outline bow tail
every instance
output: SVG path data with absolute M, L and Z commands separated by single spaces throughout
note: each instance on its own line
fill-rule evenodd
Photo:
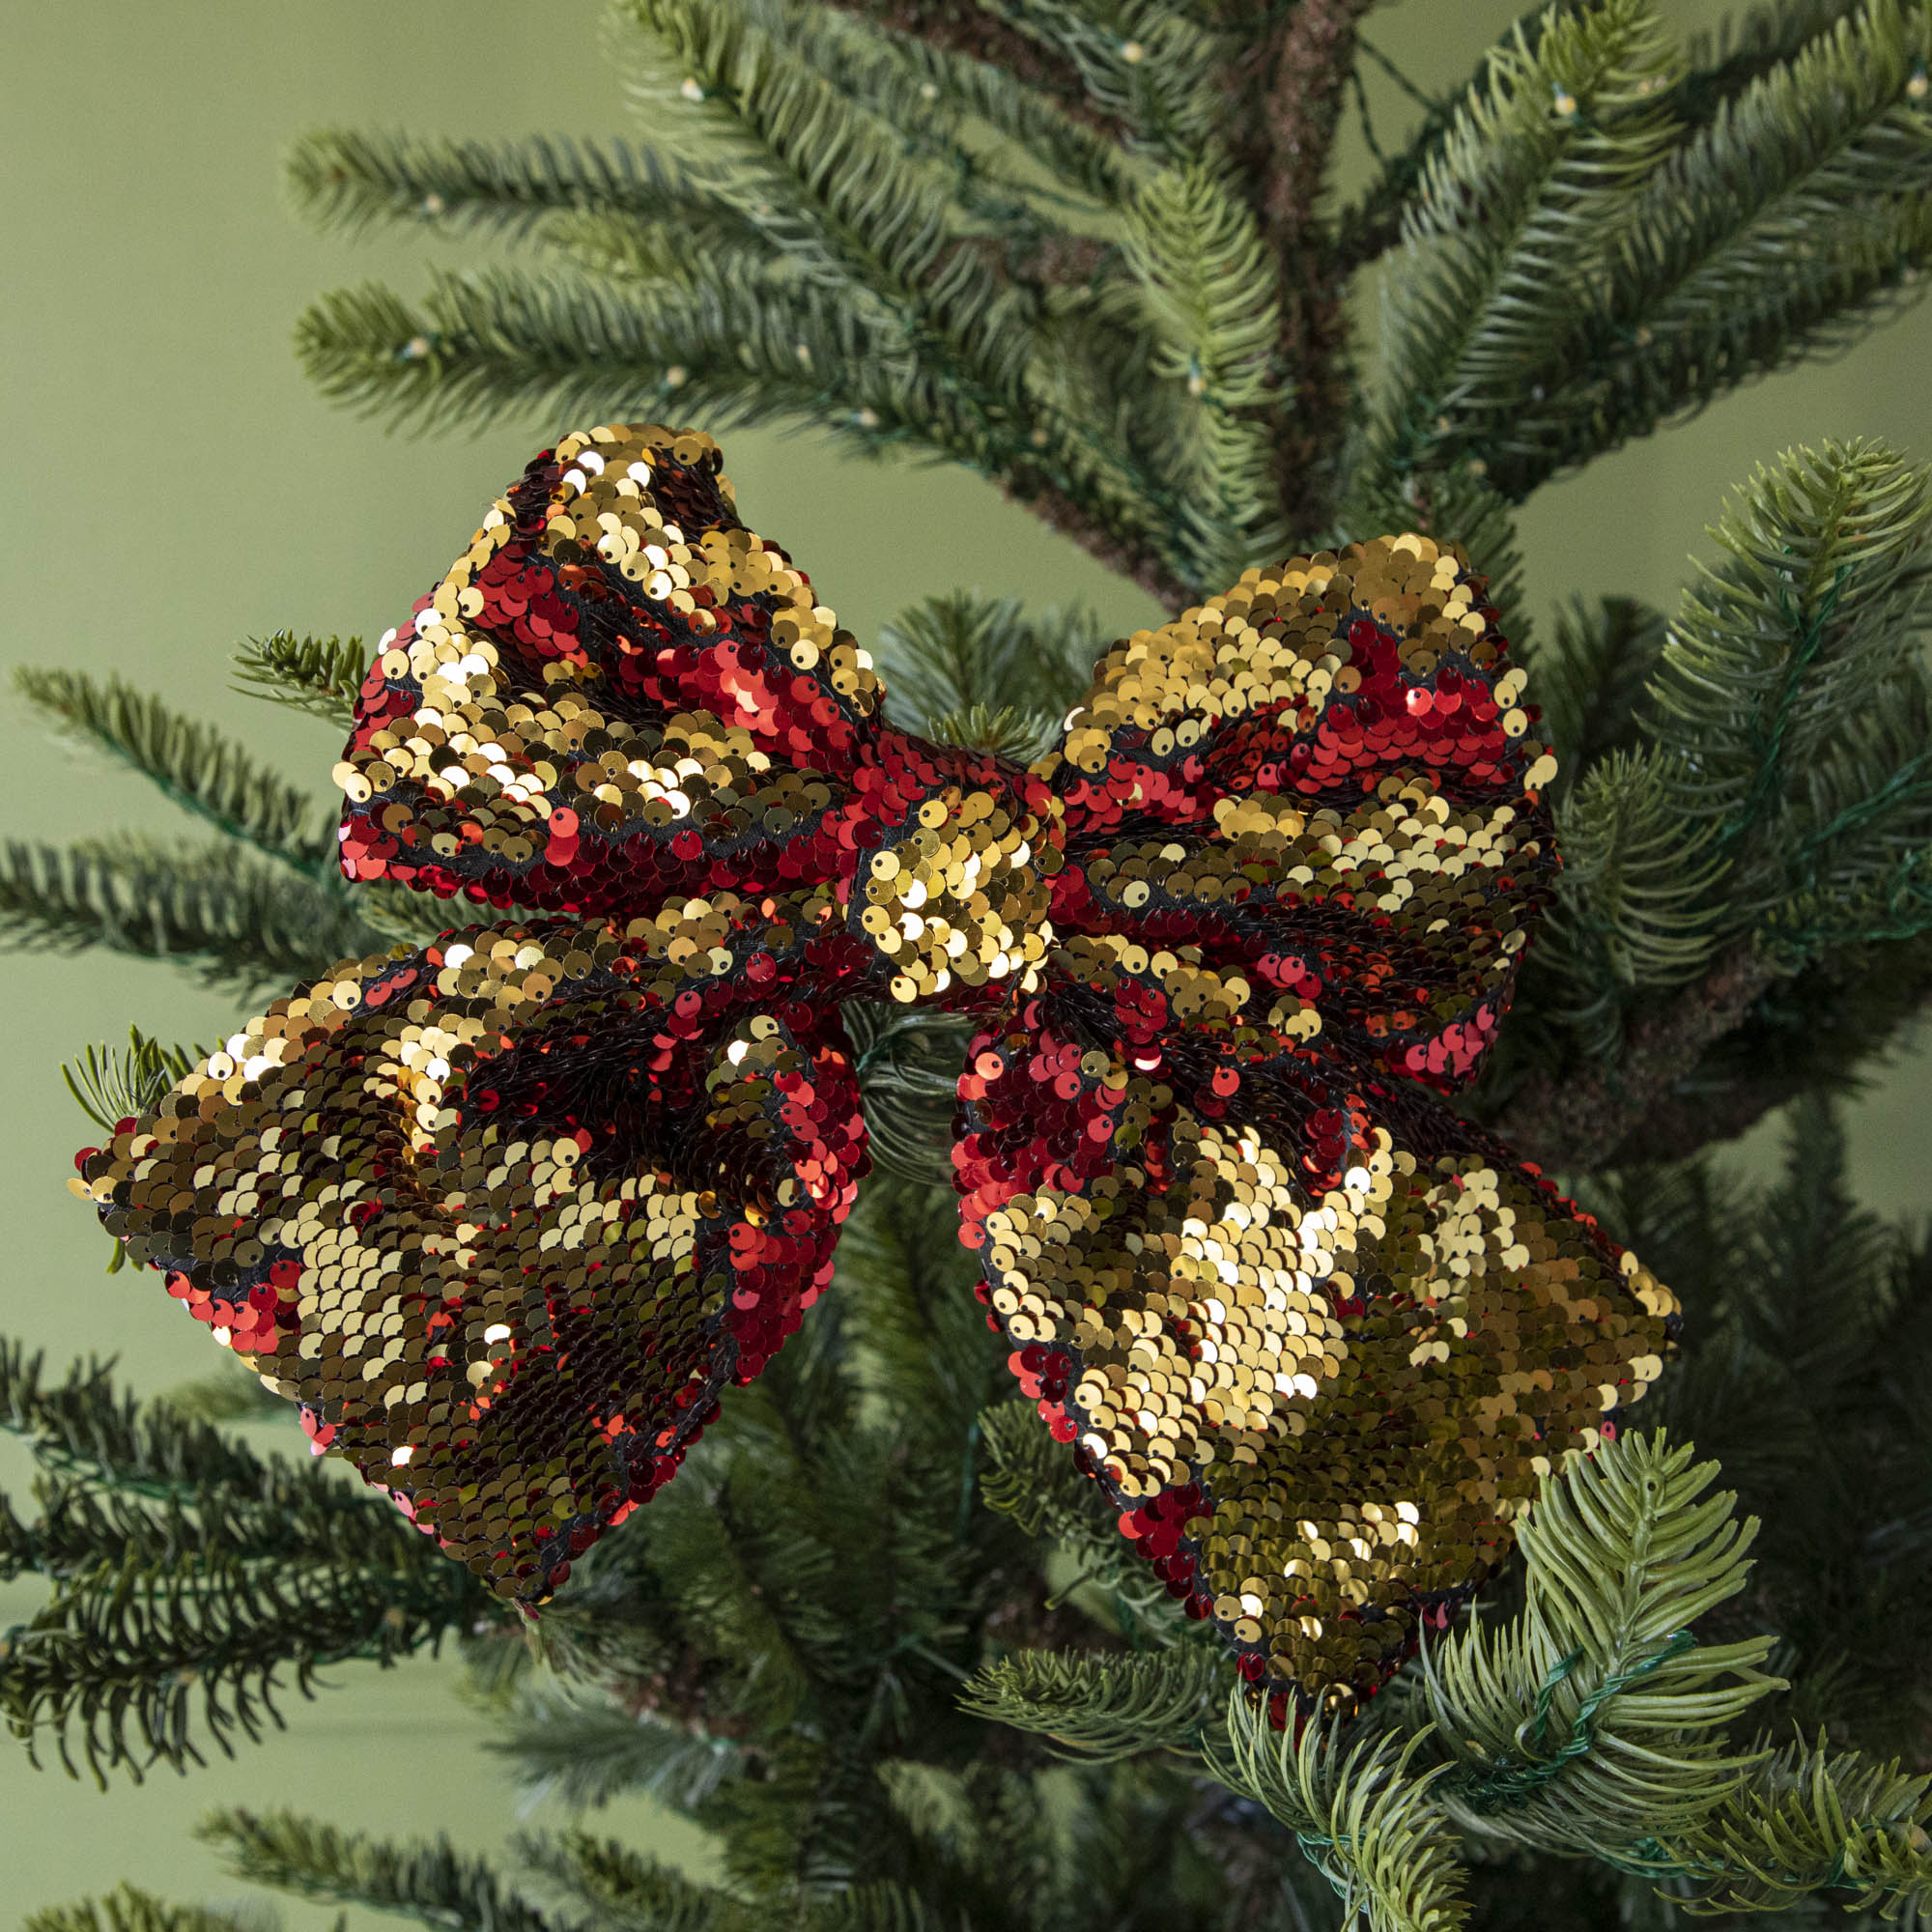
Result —
M 1193 1616 L 1213 1619 L 1251 1681 L 1282 1695 L 1358 1704 L 1499 1560 L 1543 1471 L 1605 1429 L 1660 1370 L 1672 1297 L 1528 1169 L 1425 1092 L 1267 1023 L 1135 1039 L 1121 1031 L 1118 999 L 1065 977 L 975 1040 L 960 1090 L 967 1126 L 957 1155 L 963 1237 L 981 1257 L 984 1298 L 1013 1348 L 1009 1364 L 1052 1429 L 1120 1511 L 1121 1527 Z
M 658 923 L 509 924 L 451 933 L 425 951 L 351 963 L 275 1005 L 83 1164 L 81 1185 L 135 1257 L 169 1271 L 169 1290 L 303 1412 L 306 1426 L 503 1596 L 535 1605 L 567 1578 L 571 1559 L 668 1479 L 728 1385 L 754 1378 L 830 1280 L 833 1249 L 867 1161 L 858 1089 L 837 1016 L 808 994 L 815 910 L 804 894 L 787 920 L 721 899 Z

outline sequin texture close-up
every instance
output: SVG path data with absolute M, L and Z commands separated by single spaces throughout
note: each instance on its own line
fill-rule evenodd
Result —
M 873 664 L 780 549 L 741 526 L 710 438 L 651 426 L 591 429 L 539 455 L 369 669 L 341 764 L 343 870 L 491 908 L 497 922 L 340 966 L 252 1021 L 80 1169 L 106 1225 L 339 1453 L 508 1599 L 539 1605 L 595 1539 L 668 1481 L 728 1387 L 755 1377 L 832 1280 L 837 1236 L 867 1169 L 865 1122 L 838 1004 L 853 997 L 967 1009 L 980 1026 L 959 1079 L 961 1229 L 1020 1383 L 1188 1613 L 1213 1619 L 1273 1706 L 1357 1703 L 1498 1563 L 1541 1472 L 1594 1442 L 1661 1370 L 1675 1300 L 1534 1172 L 1442 1103 L 1485 1060 L 1558 863 L 1543 793 L 1554 769 L 1476 581 L 1454 554 L 1412 535 L 1276 565 L 1108 653 L 1059 744 L 1029 768 L 893 729 Z

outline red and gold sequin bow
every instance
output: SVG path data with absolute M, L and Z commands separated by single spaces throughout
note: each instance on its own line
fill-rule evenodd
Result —
M 345 963 L 255 1019 L 81 1168 L 108 1227 L 372 1483 L 508 1598 L 540 1604 L 588 1546 L 670 1478 L 728 1387 L 756 1376 L 824 1288 L 867 1153 L 841 998 L 947 1003 L 984 1016 L 959 1081 L 961 1228 L 1017 1378 L 1178 1600 L 1221 1627 L 1250 1683 L 1345 1704 L 1370 1692 L 1498 1559 L 1542 1470 L 1593 1439 L 1658 1372 L 1673 1298 L 1524 1165 L 1436 1099 L 1478 1068 L 1557 863 L 1541 791 L 1552 772 L 1480 590 L 1455 554 L 1407 535 L 1273 566 L 1106 654 L 1059 745 L 1028 768 L 892 729 L 872 665 L 781 552 L 741 526 L 712 440 L 650 425 L 577 433 L 535 460 L 369 670 L 341 765 L 346 874 L 554 916 L 451 930 L 430 947 Z

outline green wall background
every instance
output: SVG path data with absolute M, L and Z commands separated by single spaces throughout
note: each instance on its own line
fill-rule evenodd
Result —
M 298 129 L 330 122 L 484 137 L 544 131 L 608 136 L 627 124 L 595 6 L 373 0 L 40 7 L 4 7 L 7 188 L 0 196 L 0 489 L 10 541 L 0 553 L 0 657 L 117 671 L 231 727 L 322 788 L 336 749 L 327 731 L 233 693 L 225 654 L 235 639 L 279 627 L 375 634 L 400 619 L 531 451 L 572 425 L 530 419 L 467 438 L 404 440 L 326 407 L 302 384 L 287 347 L 298 307 L 318 290 L 370 275 L 412 287 L 424 262 L 454 255 L 415 240 L 352 247 L 298 227 L 282 202 L 278 157 Z M 189 1830 L 210 1805 L 293 1805 L 355 1829 L 449 1833 L 479 1851 L 518 1827 L 516 1800 L 447 1660 L 347 1668 L 318 1703 L 286 1699 L 289 1730 L 185 1780 L 165 1771 L 103 1796 L 0 1745 L 0 1907 L 13 1915 L 127 1878 L 183 1900 L 240 1896 Z M 214 1369 L 203 1333 L 147 1280 L 102 1274 L 103 1240 L 64 1189 L 71 1149 L 87 1137 L 57 1072 L 62 1057 L 136 1020 L 161 1037 L 209 1037 L 238 1018 L 234 1003 L 164 968 L 91 954 L 0 958 L 6 1057 L 0 1149 L 8 1265 L 0 1284 L 0 1325 L 63 1361 L 79 1352 L 116 1352 L 132 1387 L 154 1391 Z M 1932 456 L 1932 315 L 1919 309 L 1839 359 L 1753 386 L 1688 424 L 1544 491 L 1522 519 L 1538 617 L 1566 592 L 1626 589 L 1669 605 L 1725 489 L 1791 442 L 1864 434 Z M 1147 620 L 1151 606 L 965 472 L 836 461 L 807 440 L 737 433 L 726 448 L 748 519 L 783 541 L 862 638 L 904 601 L 955 585 L 1093 604 L 1120 630 Z M 191 833 L 136 780 L 67 752 L 20 716 L 0 710 L 0 821 L 11 838 L 66 838 L 135 823 L 166 838 Z M 1916 1214 L 1927 1201 L 1923 1046 L 1878 1078 L 1853 1121 L 1858 1183 L 1875 1207 Z M 1447 86 L 1515 14 L 1519 0 L 1406 0 L 1376 14 L 1371 34 L 1426 86 Z M 703 1862 L 696 1835 L 639 1802 L 605 1813 L 603 1827 Z M 1663 0 L 1664 14 L 1688 30 L 1717 16 L 1703 0 Z M 1392 88 L 1371 83 L 1385 143 L 1404 118 Z M 30 1611 L 34 1590 L 0 1584 L 0 1628 Z M 25 1457 L 0 1441 L 0 1487 L 25 1489 Z M 293 1907 L 292 1926 L 327 1924 L 321 1908 Z M 1762 1129 L 1737 1157 L 1761 1161 L 1771 1142 Z M 1358 177 L 1368 157 L 1352 134 L 1344 158 Z

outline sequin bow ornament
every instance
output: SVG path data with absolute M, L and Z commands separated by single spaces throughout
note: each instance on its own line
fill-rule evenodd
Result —
M 841 999 L 943 1003 L 984 1016 L 959 1082 L 961 1228 L 1020 1383 L 1178 1600 L 1219 1625 L 1253 1685 L 1343 1706 L 1368 1694 L 1501 1556 L 1541 1470 L 1595 1438 L 1659 1371 L 1673 1298 L 1525 1166 L 1440 1101 L 1483 1062 L 1557 862 L 1540 791 L 1552 772 L 1480 590 L 1455 555 L 1409 535 L 1273 566 L 1106 655 L 1058 746 L 1028 769 L 888 726 L 874 667 L 781 551 L 740 525 L 711 439 L 651 426 L 577 433 L 534 461 L 367 673 L 339 781 L 344 871 L 493 906 L 503 919 L 337 968 L 252 1021 L 80 1169 L 107 1227 L 365 1476 L 508 1599 L 539 1605 L 591 1543 L 670 1479 L 728 1386 L 755 1377 L 823 1291 L 867 1153 Z

